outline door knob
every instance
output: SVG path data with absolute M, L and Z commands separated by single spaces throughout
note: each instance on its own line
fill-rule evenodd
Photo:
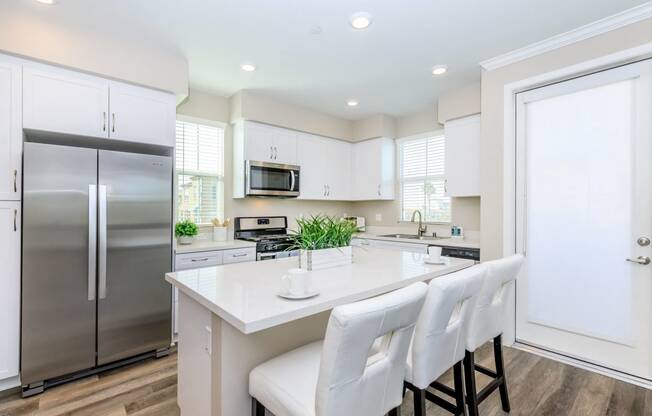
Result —
M 644 256 L 639 256 L 635 259 L 626 259 L 626 261 L 635 263 L 643 265 L 647 265 L 651 263 L 652 259 L 651 261 L 650 257 Z
M 637 244 L 640 246 L 649 246 L 651 241 L 650 240 L 648 237 L 641 237 L 637 239 Z

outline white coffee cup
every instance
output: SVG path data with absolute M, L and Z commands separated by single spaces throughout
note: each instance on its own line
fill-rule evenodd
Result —
M 300 296 L 308 293 L 311 289 L 312 284 L 311 280 L 311 276 L 306 270 L 299 268 L 292 268 L 287 271 L 287 274 L 282 277 L 287 292 L 294 296 Z
M 432 246 L 428 247 L 428 260 L 432 262 L 440 262 L 441 260 L 441 256 L 442 248 L 440 247 L 435 246 Z

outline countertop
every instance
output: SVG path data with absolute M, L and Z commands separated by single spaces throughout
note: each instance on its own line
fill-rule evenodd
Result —
M 256 247 L 256 243 L 247 241 L 237 240 L 229 240 L 221 242 L 218 242 L 210 240 L 198 240 L 188 245 L 182 245 L 177 242 L 176 249 L 176 254 L 181 254 L 199 252 L 233 249 L 251 247 Z
M 388 241 L 425 245 L 442 246 L 479 249 L 480 247 L 480 242 L 476 240 L 447 238 L 432 240 L 424 240 L 389 237 L 382 237 L 372 233 L 365 232 L 363 233 L 355 233 L 354 238 Z
M 332 309 L 337 306 L 375 296 L 403 287 L 418 281 L 424 281 L 472 266 L 474 262 L 470 260 L 450 258 L 445 265 L 429 265 L 423 263 L 424 254 L 367 248 L 363 249 L 354 247 L 354 264 L 310 272 L 314 288 L 320 292 L 319 296 L 304 300 L 286 300 L 276 296 L 283 286 L 281 278 L 290 268 L 298 267 L 298 257 L 257 262 L 239 263 L 207 268 L 181 271 L 166 274 L 166 280 L 178 288 L 182 292 L 225 320 L 244 334 L 249 334 Z

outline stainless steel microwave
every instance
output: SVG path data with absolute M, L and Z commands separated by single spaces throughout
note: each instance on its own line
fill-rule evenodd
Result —
M 246 196 L 266 197 L 279 197 L 290 198 L 299 196 L 300 182 L 300 168 L 299 166 L 247 160 L 245 164 L 245 192 Z

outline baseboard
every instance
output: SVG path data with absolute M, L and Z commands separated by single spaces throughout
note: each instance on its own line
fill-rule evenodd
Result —
M 20 390 L 21 385 L 19 376 L 15 376 L 7 379 L 0 380 L 0 397 L 4 397 L 12 394 Z
M 537 355 L 579 368 L 609 377 L 645 388 L 651 390 L 652 390 L 652 381 L 614 370 L 601 366 L 593 364 L 564 355 L 519 342 L 517 341 L 510 347 Z

